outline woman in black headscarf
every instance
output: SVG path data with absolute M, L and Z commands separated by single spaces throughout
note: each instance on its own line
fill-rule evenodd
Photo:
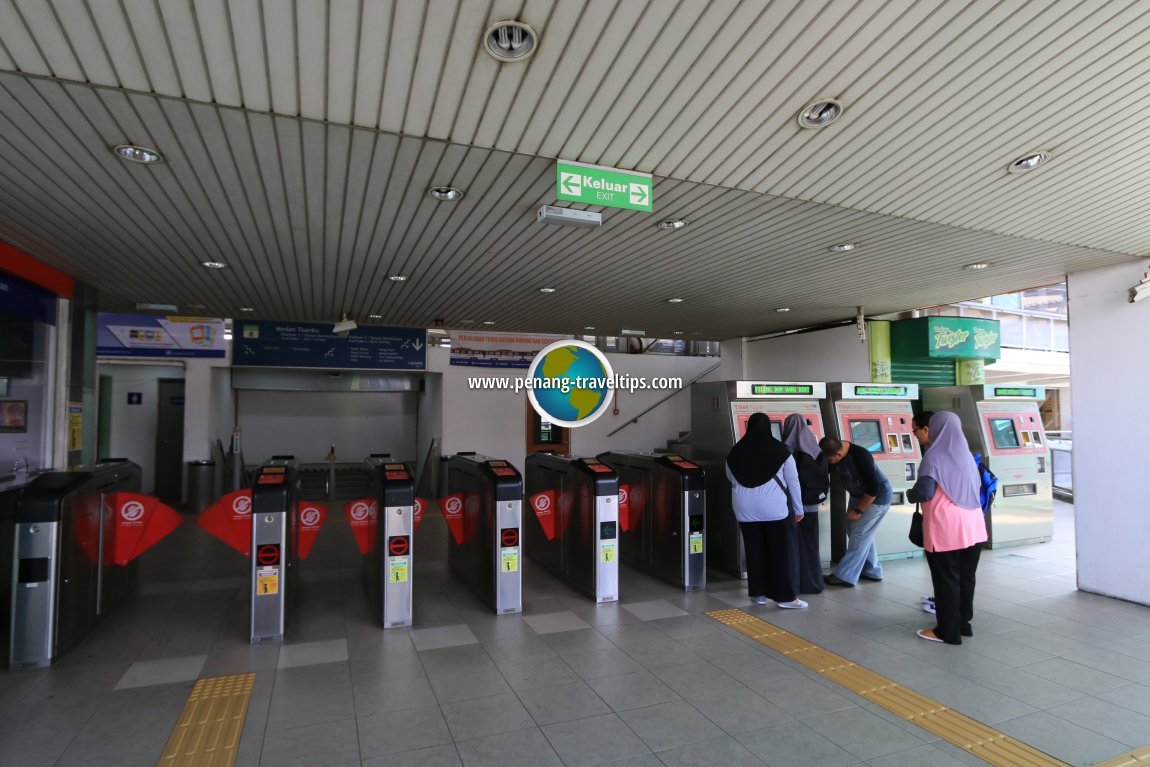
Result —
M 827 497 L 829 490 L 829 464 L 819 447 L 816 437 L 801 414 L 793 413 L 783 421 L 782 443 L 791 451 L 796 463 L 800 484 L 804 512 L 796 532 L 796 563 L 797 590 L 801 593 L 812 594 L 821 592 L 824 587 L 819 541 L 819 506 Z
M 748 419 L 746 433 L 731 450 L 726 459 L 726 475 L 732 486 L 732 507 L 741 528 L 747 569 L 749 597 L 758 604 L 766 604 L 769 597 L 781 608 L 806 608 L 807 603 L 797 598 L 792 572 L 795 521 L 802 519 L 803 510 L 800 485 L 795 462 L 787 448 L 772 435 L 769 417 L 764 413 L 755 413 Z

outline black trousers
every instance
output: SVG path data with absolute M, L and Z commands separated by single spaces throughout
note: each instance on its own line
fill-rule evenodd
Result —
M 824 584 L 819 546 L 819 518 L 817 505 L 804 506 L 805 512 L 803 518 L 796 525 L 796 535 L 792 538 L 795 542 L 792 569 L 796 592 L 804 594 L 817 594 L 823 592 Z
M 777 602 L 789 602 L 796 598 L 792 570 L 795 524 L 791 518 L 770 522 L 740 522 L 748 576 L 748 592 L 751 597 L 764 596 Z
M 925 552 L 934 588 L 937 625 L 934 631 L 939 638 L 949 644 L 961 644 L 963 636 L 972 636 L 973 602 L 977 568 L 982 548 L 980 543 L 965 549 L 942 552 Z

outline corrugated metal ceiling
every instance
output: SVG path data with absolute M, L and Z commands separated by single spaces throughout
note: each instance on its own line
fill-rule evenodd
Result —
M 146 300 L 229 316 L 250 305 L 263 317 L 330 320 L 342 311 L 404 325 L 491 320 L 508 329 L 573 332 L 588 324 L 609 333 L 623 326 L 725 337 L 841 319 L 860 304 L 873 314 L 985 295 L 1057 280 L 1066 272 L 1150 254 L 1147 196 L 1150 6 L 1142 2 L 848 2 L 548 1 L 216 0 L 0 0 L 0 237 L 100 288 L 111 309 Z M 654 172 L 656 215 L 606 210 L 601 231 L 572 230 L 535 224 L 537 205 L 553 202 L 554 157 Z M 524 64 L 498 64 L 478 47 L 488 22 L 519 17 L 541 33 L 539 51 Z M 806 102 L 831 95 L 847 105 L 843 119 L 820 132 L 799 129 L 794 116 Z M 169 160 L 160 167 L 127 166 L 106 150 L 123 141 L 156 146 Z M 1005 173 L 1008 162 L 1036 148 L 1055 154 L 1049 165 L 1024 176 Z M 424 196 L 428 186 L 445 182 L 467 190 L 459 203 L 438 203 Z M 678 233 L 656 230 L 656 221 L 677 216 L 692 222 Z M 865 245 L 853 254 L 830 254 L 827 245 L 849 239 Z M 208 258 L 230 264 L 217 274 L 198 266 Z M 974 260 L 995 262 L 982 273 L 960 270 Z

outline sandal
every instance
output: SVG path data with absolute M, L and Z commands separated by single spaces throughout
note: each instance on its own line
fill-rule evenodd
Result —
M 942 643 L 945 641 L 938 637 L 929 629 L 919 629 L 916 633 L 919 638 L 929 641 Z M 928 630 L 932 633 L 927 634 Z

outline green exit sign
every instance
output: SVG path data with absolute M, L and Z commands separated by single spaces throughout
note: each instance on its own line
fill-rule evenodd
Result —
M 652 212 L 652 175 L 579 163 L 557 162 L 556 199 L 602 206 Z

